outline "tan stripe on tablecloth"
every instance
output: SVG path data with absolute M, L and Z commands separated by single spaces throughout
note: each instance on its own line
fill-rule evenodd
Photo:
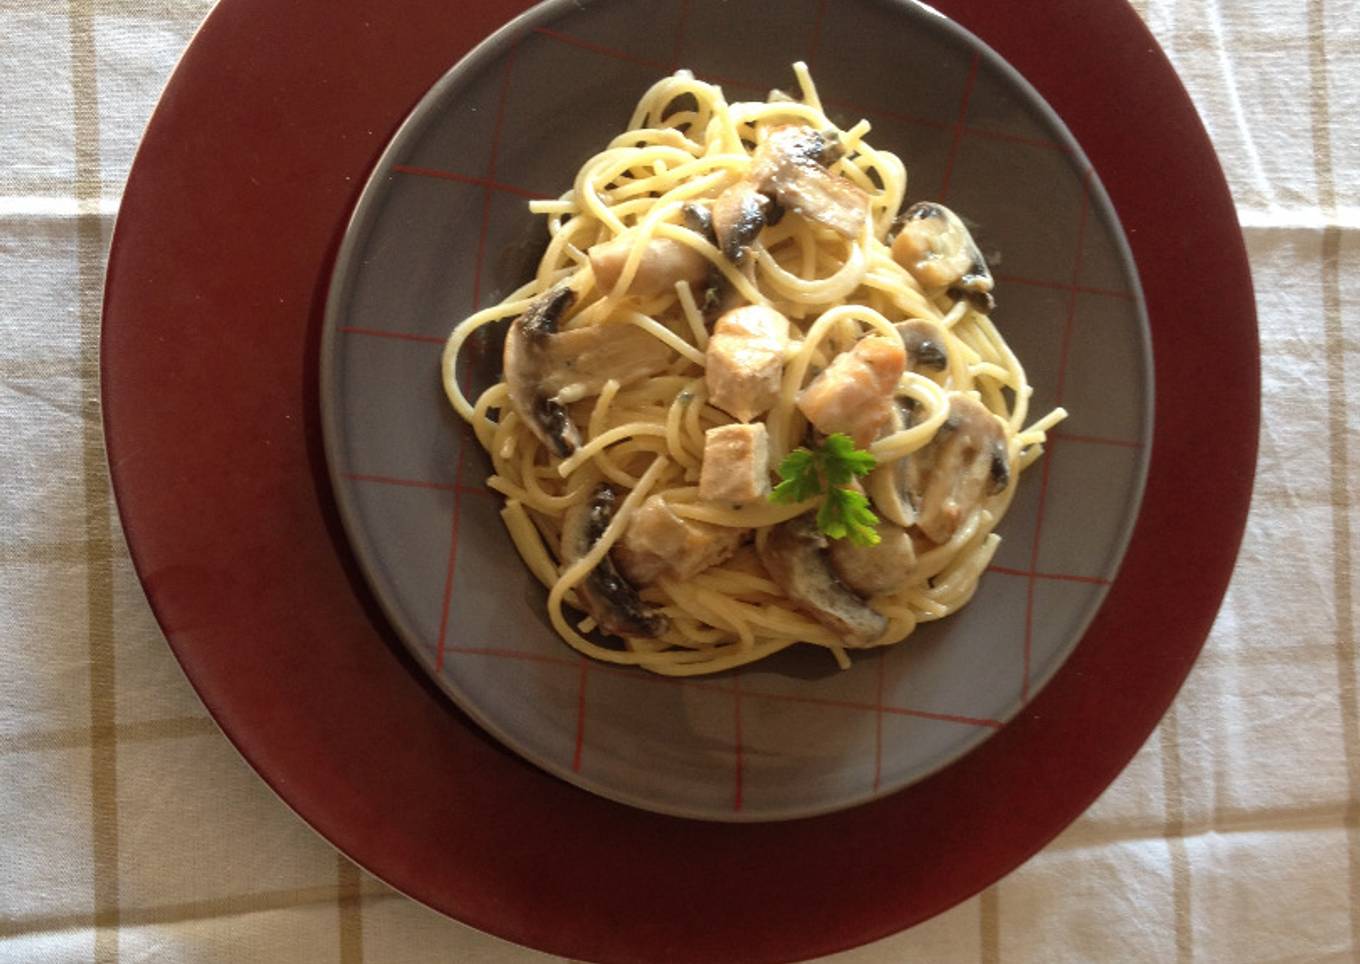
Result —
M 25 732 L 9 735 L 0 735 L 0 755 L 91 747 L 100 742 L 137 743 L 211 735 L 219 732 L 215 723 L 207 717 L 174 717 L 117 725 L 110 729 L 88 728 L 66 728 Z
M 337 852 L 337 897 L 339 932 L 339 954 L 340 964 L 362 964 L 363 959 L 362 904 L 362 883 L 359 869 L 342 854 Z
M 72 0 L 68 9 L 73 93 L 79 287 L 83 435 L 82 458 L 86 508 L 85 517 L 91 728 L 91 778 L 95 961 L 116 961 L 118 956 L 119 894 L 118 859 L 117 740 L 99 739 L 99 734 L 111 732 L 116 722 L 114 637 L 113 632 L 113 570 L 110 545 L 110 509 L 101 426 L 98 378 L 94 374 L 98 361 L 103 254 L 99 207 L 101 189 L 98 92 L 93 0 Z
M 8 357 L 0 358 L 0 380 L 44 380 L 63 377 L 97 377 L 97 366 L 86 366 L 81 358 L 58 357 Z
M 1185 823 L 1182 839 L 1188 839 L 1204 834 L 1290 832 L 1299 832 L 1317 829 L 1334 829 L 1345 820 L 1346 805 L 1335 801 L 1270 807 L 1247 806 L 1216 808 L 1211 819 Z M 1166 832 L 1166 820 L 1123 818 L 1117 821 L 1081 820 L 1048 847 L 1052 850 L 1088 849 L 1163 837 Z
M 260 892 L 140 908 L 130 907 L 121 910 L 120 925 L 126 927 L 171 925 L 202 920 L 272 912 L 334 903 L 338 897 L 335 884 L 285 890 Z M 68 914 L 17 918 L 0 918 L 0 939 L 30 934 L 89 928 L 91 919 L 88 914 Z M 377 882 L 365 882 L 358 900 L 368 903 L 389 899 L 407 899 Z
M 1001 957 L 1000 943 L 999 898 L 999 882 L 983 891 L 979 899 L 980 953 L 981 964 L 999 964 Z
M 1193 935 L 1191 917 L 1191 887 L 1190 864 L 1187 851 L 1183 785 L 1179 744 L 1178 708 L 1173 704 L 1161 723 L 1159 731 L 1166 821 L 1161 831 L 1168 848 L 1172 880 L 1172 894 L 1177 962 L 1193 961 Z
M 1360 800 L 1360 713 L 1357 704 L 1355 621 L 1353 616 L 1351 532 L 1349 511 L 1352 497 L 1346 417 L 1348 410 L 1340 287 L 1340 229 L 1334 225 L 1323 229 L 1321 273 L 1328 401 L 1332 504 L 1333 584 L 1338 695 L 1349 788 L 1346 816 L 1348 847 L 1348 889 L 1352 953 L 1360 953 Z M 1312 140 L 1319 199 L 1325 219 L 1335 221 L 1337 212 L 1336 187 L 1331 137 L 1331 121 L 1327 67 L 1329 41 L 1324 0 L 1311 0 L 1308 7 L 1310 50 Z

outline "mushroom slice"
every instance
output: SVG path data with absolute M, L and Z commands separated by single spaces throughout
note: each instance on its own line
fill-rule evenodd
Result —
M 742 180 L 724 190 L 713 206 L 712 225 L 719 248 L 728 259 L 738 265 L 744 263 L 750 246 L 767 222 L 772 200 L 750 180 Z
M 614 379 L 623 386 L 663 371 L 671 359 L 671 349 L 640 328 L 627 324 L 600 324 L 559 332 L 558 322 L 577 297 L 573 289 L 564 283 L 547 290 L 511 325 L 506 338 L 503 359 L 504 375 L 512 405 L 534 434 L 559 457 L 568 457 L 580 444 L 580 434 L 564 407 L 570 402 L 599 393 L 606 381 Z
M 839 354 L 799 395 L 796 406 L 818 431 L 827 434 L 842 432 L 850 436 L 858 447 L 866 446 L 891 419 L 893 406 L 892 398 L 905 366 L 905 351 L 899 340 L 872 335 L 860 339 L 851 350 Z
M 650 298 L 670 291 L 678 281 L 685 281 L 695 286 L 706 278 L 710 263 L 703 254 L 686 244 L 669 238 L 652 238 L 645 245 L 627 293 L 639 299 Z M 612 294 L 635 243 L 632 238 L 625 236 L 590 247 L 588 254 L 596 281 L 603 291 Z
M 864 480 L 864 486 L 878 514 L 885 519 L 907 529 L 916 523 L 916 512 L 908 482 L 908 468 L 911 460 L 910 456 L 878 464 Z M 899 398 L 894 400 L 889 421 L 882 431 L 882 438 L 904 430 L 913 424 L 914 400 Z
M 698 305 L 707 325 L 711 326 L 720 313 L 726 287 L 726 278 L 715 264 L 708 262 L 702 283 L 702 296 Z M 715 228 L 713 212 L 706 206 L 693 202 L 687 202 L 682 209 L 685 226 L 701 235 L 716 247 L 722 248 Z
M 894 327 L 901 337 L 906 353 L 906 369 L 929 376 L 941 374 L 948 368 L 947 335 L 939 325 L 924 319 L 914 319 L 897 323 Z
M 618 571 L 607 554 L 576 587 L 578 595 L 603 632 L 620 636 L 657 637 L 668 628 L 668 620 L 659 612 L 642 602 L 635 588 Z M 563 518 L 561 554 L 565 566 L 570 566 L 589 552 L 606 530 L 616 509 L 617 495 L 607 484 L 601 483 L 586 500 L 571 507 Z
M 822 624 L 840 636 L 847 646 L 862 647 L 881 636 L 887 627 L 888 621 L 841 581 L 831 567 L 827 550 L 828 539 L 817 530 L 813 515 L 807 514 L 773 527 L 760 550 L 760 558 L 768 573 L 790 598 Z
M 926 289 L 958 291 L 968 298 L 985 314 L 995 306 L 992 296 L 993 280 L 985 260 L 962 221 L 948 207 L 932 202 L 920 202 L 911 206 L 899 219 L 900 230 L 892 245 L 891 254 L 895 261 L 908 270 Z
M 674 513 L 662 495 L 656 494 L 649 497 L 635 512 L 623 537 L 613 550 L 612 555 L 619 568 L 628 579 L 639 584 L 648 584 L 665 575 L 682 581 L 726 560 L 736 551 L 746 530 L 682 518 Z
M 821 133 L 805 125 L 785 125 L 773 129 L 754 154 L 751 178 L 758 190 L 770 196 L 784 208 L 853 240 L 861 237 L 867 223 L 869 196 L 861 188 L 845 178 L 831 173 L 826 167 L 844 155 L 844 150 L 835 131 Z
M 907 484 L 917 508 L 916 526 L 934 543 L 943 543 L 952 536 L 960 523 L 971 515 L 987 497 L 1003 491 L 1011 479 L 1005 432 L 999 419 L 972 397 L 951 392 L 949 415 L 932 441 L 907 458 Z
M 893 593 L 903 588 L 909 583 L 916 566 L 916 554 L 907 529 L 883 519 L 874 527 L 881 540 L 873 546 L 857 545 L 847 538 L 831 540 L 828 554 L 833 571 L 846 586 L 865 597 Z

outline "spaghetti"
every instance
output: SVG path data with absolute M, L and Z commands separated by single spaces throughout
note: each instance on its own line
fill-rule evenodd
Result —
M 900 159 L 867 143 L 867 120 L 841 131 L 825 116 L 807 68 L 795 63 L 799 97 L 773 92 L 766 102 L 726 102 L 721 89 L 680 70 L 645 92 L 626 129 L 580 168 L 570 189 L 556 200 L 530 201 L 530 210 L 546 216 L 550 240 L 534 277 L 499 303 L 458 323 L 446 343 L 442 369 L 445 392 L 492 459 L 488 485 L 506 497 L 501 519 L 528 568 L 547 589 L 550 621 L 565 641 L 588 657 L 673 675 L 712 673 L 755 661 L 801 642 L 825 648 L 846 668 L 849 649 L 891 644 L 968 603 L 1001 538 L 993 531 L 1012 500 L 1019 475 L 1040 456 L 1048 430 L 1066 415 L 1060 408 L 1027 425 L 1031 386 L 992 319 L 992 277 L 963 223 L 941 205 L 920 202 L 900 214 L 908 179 Z M 470 401 L 455 378 L 460 353 L 478 331 L 508 321 L 503 379 Z M 772 476 L 804 466 L 803 481 L 771 491 Z M 836 522 L 832 503 L 857 506 L 859 525 Z M 848 475 L 834 463 L 838 451 L 859 467 Z

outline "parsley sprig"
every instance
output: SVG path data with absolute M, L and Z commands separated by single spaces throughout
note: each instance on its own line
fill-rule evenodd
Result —
M 815 451 L 801 447 L 787 454 L 777 469 L 781 480 L 768 497 L 772 502 L 786 504 L 802 502 L 825 493 L 816 518 L 819 530 L 831 538 L 848 538 L 857 546 L 874 546 L 881 540 L 875 529 L 878 519 L 870 509 L 867 497 L 861 492 L 848 486 L 854 479 L 868 474 L 877 464 L 870 452 L 856 448 L 849 436 L 834 432 Z

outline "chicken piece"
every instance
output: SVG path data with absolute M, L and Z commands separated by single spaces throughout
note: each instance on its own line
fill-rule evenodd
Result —
M 503 358 L 504 375 L 514 409 L 540 440 L 561 458 L 570 455 L 580 443 L 580 434 L 566 410 L 566 404 L 598 393 L 611 377 L 624 386 L 665 370 L 672 357 L 671 349 L 645 331 L 628 324 L 602 324 L 558 332 L 558 321 L 576 299 L 573 289 L 561 284 L 542 294 L 511 326 L 507 334 Z
M 840 580 L 848 587 L 863 596 L 871 596 L 893 593 L 903 588 L 909 583 L 916 564 L 916 554 L 907 530 L 891 522 L 881 521 L 874 527 L 880 538 L 877 544 L 870 546 L 857 545 L 849 538 L 831 540 L 828 553 L 832 569 Z
M 667 238 L 652 238 L 645 246 L 637 268 L 627 291 L 628 295 L 641 299 L 651 297 L 671 291 L 677 282 L 686 281 L 695 287 L 706 279 L 710 262 L 698 251 L 683 243 Z M 588 254 L 597 284 L 606 292 L 612 293 L 635 243 L 632 238 L 626 236 L 590 247 Z
M 763 498 L 770 493 L 768 434 L 765 423 L 724 425 L 707 430 L 699 486 L 700 497 L 707 501 L 741 504 Z
M 768 410 L 778 398 L 783 370 L 783 357 L 789 342 L 789 321 L 785 316 L 768 307 L 749 305 L 728 311 L 718 319 L 707 347 L 705 378 L 711 404 L 746 422 Z
M 893 395 L 906 364 L 905 351 L 900 339 L 870 336 L 861 339 L 850 351 L 842 353 L 801 392 L 797 402 L 798 408 L 819 431 L 825 434 L 842 433 L 850 436 L 858 447 L 866 447 L 892 418 Z
M 951 393 L 949 415 L 931 442 L 906 458 L 907 485 L 917 509 L 916 526 L 934 543 L 946 542 L 961 524 L 990 496 L 1003 491 L 1009 483 L 1011 474 L 1004 429 L 1000 420 L 979 402 L 969 396 Z
M 729 558 L 737 549 L 746 530 L 685 519 L 675 514 L 661 495 L 652 495 L 634 514 L 622 539 L 614 548 L 612 556 L 622 573 L 632 582 L 643 585 L 649 584 L 664 576 L 683 581 Z

